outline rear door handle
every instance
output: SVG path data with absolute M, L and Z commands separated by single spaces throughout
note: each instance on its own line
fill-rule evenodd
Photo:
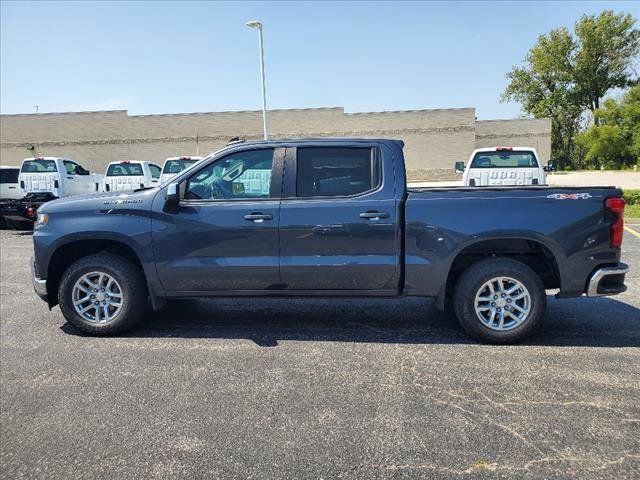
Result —
M 383 218 L 388 218 L 389 216 L 390 215 L 386 212 L 372 211 L 368 211 L 359 214 L 359 217 L 365 219 L 375 220 Z
M 264 214 L 257 212 L 255 212 L 250 214 L 244 215 L 244 219 L 250 221 L 252 221 L 256 223 L 260 223 L 264 221 L 265 220 L 272 220 L 273 216 L 270 214 Z

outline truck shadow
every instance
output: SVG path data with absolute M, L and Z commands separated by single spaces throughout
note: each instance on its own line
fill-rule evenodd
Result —
M 249 339 L 261 346 L 274 347 L 281 341 L 366 342 L 408 344 L 433 344 L 474 343 L 464 333 L 454 318 L 436 310 L 430 300 L 413 298 L 397 299 L 283 299 L 237 298 L 181 301 L 173 301 L 160 311 L 147 314 L 139 325 L 124 335 L 128 337 L 168 337 L 234 339 Z M 612 298 L 584 298 L 560 300 L 550 297 L 546 317 L 534 335 L 521 345 L 617 347 L 640 347 L 640 309 Z M 65 328 L 70 334 L 73 328 L 66 324 Z

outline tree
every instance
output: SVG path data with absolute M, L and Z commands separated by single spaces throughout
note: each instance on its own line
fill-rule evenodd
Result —
M 522 104 L 523 110 L 537 118 L 548 117 L 552 118 L 552 151 L 561 168 L 568 166 L 573 148 L 573 138 L 579 127 L 581 110 L 573 98 L 570 60 L 572 53 L 576 49 L 575 42 L 566 28 L 559 28 L 539 37 L 537 43 L 527 54 L 524 67 L 515 67 L 507 75 L 509 83 L 502 97 L 503 100 L 515 100 Z
M 640 165 L 640 85 L 631 88 L 619 101 L 608 99 L 604 101 L 602 108 L 595 110 L 594 116 L 599 122 L 577 135 L 576 142 L 585 151 L 584 158 L 585 166 L 596 167 L 615 168 L 628 167 L 634 164 Z
M 576 23 L 575 30 L 577 40 L 577 48 L 571 60 L 574 86 L 577 99 L 582 107 L 586 108 L 593 112 L 600 107 L 600 100 L 613 88 L 625 88 L 636 82 L 632 78 L 633 59 L 637 56 L 640 48 L 640 30 L 634 29 L 635 19 L 629 14 L 615 14 L 611 11 L 605 11 L 597 16 L 584 16 Z
M 515 66 L 507 75 L 508 85 L 502 96 L 502 101 L 518 101 L 523 110 L 537 118 L 549 116 L 552 120 L 552 154 L 558 161 L 561 168 L 577 165 L 575 138 L 584 122 L 584 111 L 595 112 L 600 106 L 601 99 L 613 88 L 630 86 L 638 83 L 633 67 L 640 49 L 640 30 L 634 28 L 635 20 L 630 14 L 615 14 L 611 11 L 605 11 L 596 16 L 584 16 L 576 23 L 574 36 L 565 28 L 556 29 L 539 37 L 537 43 L 529 50 L 522 66 Z M 600 122 L 599 118 L 594 115 L 595 123 Z

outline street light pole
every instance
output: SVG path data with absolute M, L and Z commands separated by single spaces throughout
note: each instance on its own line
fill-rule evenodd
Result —
M 257 29 L 259 34 L 260 59 L 261 73 L 262 99 L 263 121 L 263 126 L 264 140 L 268 140 L 267 125 L 266 95 L 265 77 L 264 60 L 263 33 L 261 21 L 254 20 L 246 23 L 248 27 Z

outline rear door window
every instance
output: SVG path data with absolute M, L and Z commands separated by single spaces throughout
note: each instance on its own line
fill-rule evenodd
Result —
M 494 152 L 477 152 L 473 159 L 470 168 L 537 168 L 538 164 L 532 151 L 496 151 Z
M 296 191 L 298 197 L 317 197 L 350 196 L 360 194 L 372 190 L 380 185 L 380 167 L 376 149 L 369 147 L 364 148 L 338 147 L 303 147 L 297 149 L 297 176 Z
M 111 164 L 108 168 L 107 172 L 107 176 L 142 176 L 143 174 L 142 165 L 139 163 L 120 163 L 118 164 Z
M 30 160 L 23 163 L 21 171 L 23 173 L 34 173 L 55 172 L 57 171 L 56 164 L 55 160 L 39 159 L 34 160 Z

